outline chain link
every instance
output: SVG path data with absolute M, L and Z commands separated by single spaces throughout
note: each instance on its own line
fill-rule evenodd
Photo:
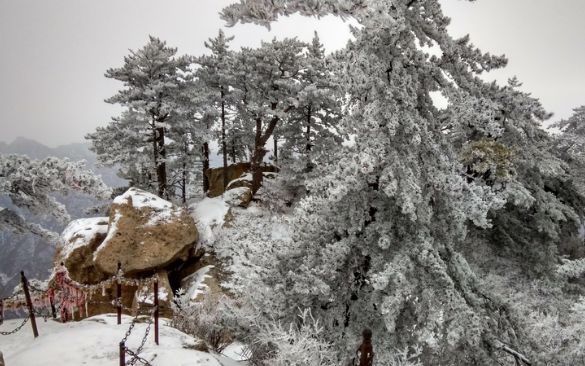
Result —
M 146 329 L 145 333 L 143 337 L 140 345 L 137 349 L 135 353 L 129 363 L 131 365 L 135 365 L 138 360 L 139 355 L 143 348 L 145 344 L 149 334 L 152 324 L 152 317 L 149 318 L 149 323 Z
M 125 335 L 125 336 L 122 340 L 122 342 L 126 343 L 126 342 L 137 322 L 139 317 L 141 314 L 137 311 L 136 315 L 132 320 L 131 324 Z M 148 292 L 145 292 L 143 296 L 142 303 L 144 303 L 148 296 Z M 141 302 L 137 302 L 138 306 L 140 303 Z
M 5 331 L 0 331 L 0 335 L 6 336 L 11 335 L 17 332 L 21 329 L 22 329 L 29 319 L 29 316 L 25 317 L 22 323 L 12 331 L 8 331 L 4 332 Z
M 147 366 L 153 366 L 150 362 L 143 358 L 138 355 L 138 354 L 127 348 L 125 350 L 128 355 L 132 356 L 132 360 L 130 361 L 129 362 L 130 365 L 135 365 L 136 362 L 139 362 Z

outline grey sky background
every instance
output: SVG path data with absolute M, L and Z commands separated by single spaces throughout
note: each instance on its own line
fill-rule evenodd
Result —
M 203 41 L 216 35 L 223 22 L 219 19 L 218 11 L 232 0 L 0 0 L 0 141 L 10 142 L 17 136 L 32 138 L 50 146 L 82 141 L 85 134 L 108 122 L 120 110 L 102 101 L 120 89 L 121 84 L 103 77 L 106 68 L 121 66 L 128 49 L 138 49 L 146 43 L 150 33 L 179 48 L 179 53 L 198 55 L 206 52 Z M 572 109 L 585 103 L 585 0 L 481 0 L 471 3 L 461 0 L 441 0 L 446 14 L 452 17 L 451 34 L 458 36 L 470 33 L 473 42 L 483 50 L 496 54 L 506 54 L 511 61 L 505 70 L 492 73 L 487 77 L 503 82 L 515 74 L 524 84 L 523 89 L 540 98 L 546 108 L 555 114 L 553 120 L 570 116 Z M 253 25 L 241 25 L 226 29 L 226 33 L 236 36 L 234 47 L 259 45 L 261 39 L 266 39 L 296 36 L 304 40 L 311 40 L 314 29 L 318 31 L 328 50 L 338 49 L 344 46 L 349 36 L 348 24 L 331 17 L 320 21 L 296 16 L 284 19 L 273 26 L 272 31 Z

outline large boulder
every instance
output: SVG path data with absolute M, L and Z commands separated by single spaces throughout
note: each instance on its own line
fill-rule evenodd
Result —
M 232 164 L 227 167 L 227 179 L 228 183 L 227 190 L 240 187 L 245 187 L 252 188 L 252 176 L 250 172 L 251 163 L 243 162 L 242 163 Z M 224 192 L 223 177 L 223 167 L 217 168 L 209 168 L 205 173 L 209 181 L 210 187 L 207 193 L 208 197 L 216 197 L 222 195 Z M 261 165 L 261 171 L 263 172 L 264 176 L 270 178 L 272 174 L 278 171 L 277 167 L 270 165 Z
M 93 253 L 103 241 L 106 237 L 108 229 L 108 217 L 98 217 L 96 218 L 85 218 L 72 221 L 65 229 L 61 235 L 55 258 L 55 265 L 57 266 L 63 263 L 68 270 L 70 277 L 76 281 L 87 284 L 97 283 L 107 278 L 109 276 L 97 267 L 93 261 Z
M 109 274 L 114 274 L 117 270 L 117 263 L 120 262 L 125 273 L 130 274 L 157 270 L 163 268 L 177 259 L 186 258 L 198 239 L 198 233 L 194 221 L 186 210 L 145 191 L 135 188 L 130 188 L 127 192 L 115 198 L 110 209 L 108 233 L 102 244 L 98 247 L 93 256 L 94 262 L 100 269 Z
M 212 168 L 208 169 L 205 173 L 209 181 L 210 186 L 207 193 L 209 197 L 216 197 L 222 195 L 224 191 L 223 178 L 223 166 L 218 168 Z M 227 181 L 230 182 L 239 178 L 243 175 L 250 170 L 250 163 L 238 163 L 227 166 Z
M 238 187 L 236 188 L 228 189 L 223 196 L 224 201 L 233 207 L 237 206 L 245 208 L 249 206 L 253 196 L 251 188 L 245 187 Z

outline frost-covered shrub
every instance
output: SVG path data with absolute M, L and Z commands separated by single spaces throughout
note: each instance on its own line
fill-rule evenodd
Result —
M 270 321 L 256 324 L 258 332 L 251 348 L 256 351 L 252 360 L 254 365 L 273 366 L 338 366 L 337 357 L 331 346 L 322 338 L 323 326 L 311 314 L 308 308 L 299 312 L 297 323 L 284 325 L 276 321 Z
M 555 365 L 572 365 L 585 364 L 585 297 L 582 297 L 568 309 L 554 309 L 547 312 L 539 311 L 534 311 L 529 315 L 527 320 L 528 326 L 528 333 L 538 349 L 536 364 Z
M 235 307 L 235 302 L 231 299 L 225 296 L 218 297 L 210 296 L 205 296 L 201 302 L 193 302 L 185 296 L 183 291 L 179 290 L 176 297 L 173 306 L 174 315 L 172 321 L 172 326 L 186 333 L 203 340 L 209 348 L 219 353 L 232 342 L 232 332 L 229 319 L 226 315 L 232 313 L 226 309 L 231 309 Z
M 391 356 L 390 362 L 389 366 L 422 366 L 422 363 L 418 360 L 423 350 L 419 347 L 415 347 L 411 350 L 408 346 L 401 350 L 395 350 L 394 356 Z

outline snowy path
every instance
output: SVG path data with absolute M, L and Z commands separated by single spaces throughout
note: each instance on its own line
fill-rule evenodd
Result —
M 115 313 L 93 317 L 79 322 L 72 322 L 64 324 L 50 320 L 37 319 L 40 336 L 34 340 L 29 323 L 15 335 L 0 337 L 0 349 L 4 354 L 4 358 L 7 366 L 45 366 L 49 365 L 70 366 L 86 365 L 91 366 L 118 365 L 119 360 L 118 347 L 119 342 L 123 338 L 132 318 L 128 316 L 123 316 L 121 325 L 117 326 Z M 196 342 L 194 338 L 166 325 L 163 319 L 160 329 L 160 346 L 155 345 L 152 331 L 140 355 L 155 366 L 244 366 L 244 362 L 238 362 L 226 357 L 197 351 L 192 349 Z M 133 350 L 137 348 L 145 332 L 147 324 L 138 322 L 126 345 Z M 17 320 L 8 320 L 0 328 L 6 330 L 15 328 L 21 321 Z

